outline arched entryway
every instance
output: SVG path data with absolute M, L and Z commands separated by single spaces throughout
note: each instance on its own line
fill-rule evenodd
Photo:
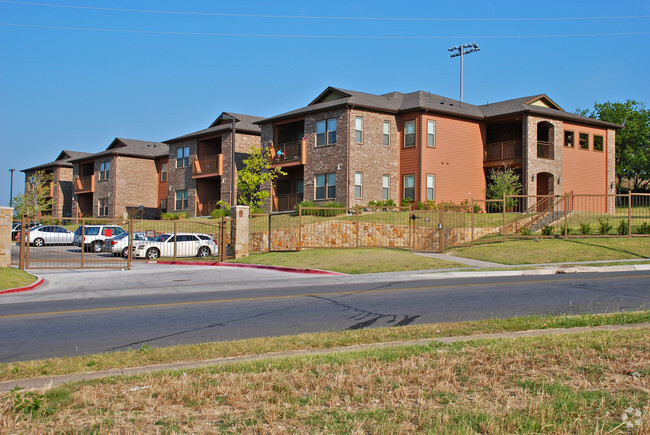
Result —
M 554 159 L 553 147 L 554 127 L 552 124 L 546 121 L 542 121 L 537 124 L 537 157 L 547 159 Z
M 554 175 L 546 172 L 541 172 L 536 175 L 537 194 L 538 196 L 537 202 L 537 206 L 538 212 L 546 211 L 546 209 L 550 207 L 553 201 L 551 197 L 543 197 L 549 195 L 554 195 Z

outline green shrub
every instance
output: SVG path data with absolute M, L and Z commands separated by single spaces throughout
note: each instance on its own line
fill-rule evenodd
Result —
M 369 208 L 382 207 L 396 207 L 397 205 L 394 200 L 390 199 L 387 200 L 369 201 L 368 206 Z
M 622 219 L 619 224 L 617 231 L 619 235 L 627 235 L 629 230 L 629 225 L 627 220 L 623 219 Z
M 647 222 L 643 222 L 643 224 L 638 227 L 636 233 L 639 234 L 650 234 L 650 226 Z
M 549 236 L 553 235 L 554 229 L 553 225 L 545 225 L 542 229 L 541 231 L 543 236 Z
M 302 215 L 323 216 L 327 217 L 340 215 L 346 213 L 347 211 L 344 204 L 335 202 L 316 203 L 312 201 L 303 201 L 296 206 L 296 211 L 298 211 L 299 207 L 303 207 Z M 305 210 L 304 207 L 316 207 L 320 209 L 314 210 Z
M 606 235 L 613 228 L 611 224 L 609 223 L 608 219 L 603 219 L 605 220 L 598 218 L 599 224 L 599 233 L 602 235 Z
M 580 233 L 584 235 L 587 235 L 591 233 L 591 227 L 589 223 L 582 222 L 579 224 L 580 228 Z
M 530 236 L 532 233 L 530 229 L 531 228 L 525 227 L 520 230 L 520 234 L 524 236 Z
M 186 211 L 181 211 L 183 212 L 166 213 L 162 213 L 160 218 L 162 219 L 160 220 L 174 220 L 185 219 L 189 217 L 189 213 Z
M 225 208 L 216 208 L 218 209 L 214 209 L 211 213 L 211 218 L 215 219 L 225 217 L 230 215 L 230 210 Z
M 426 204 L 422 202 L 418 202 L 416 208 L 417 206 L 417 210 L 423 210 L 427 209 L 427 204 Z
M 409 207 L 411 204 L 412 200 L 409 198 L 403 198 L 400 203 L 402 207 Z

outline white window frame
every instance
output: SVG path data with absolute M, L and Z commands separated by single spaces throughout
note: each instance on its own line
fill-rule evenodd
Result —
M 434 201 L 435 201 L 435 174 L 427 174 L 427 200 Z
M 382 200 L 386 200 L 390 199 L 390 175 L 385 173 L 382 177 Z
M 407 148 L 415 147 L 416 145 L 416 135 L 417 131 L 416 126 L 416 121 L 414 120 L 406 120 L 408 121 L 404 121 L 404 147 Z M 407 139 L 411 136 L 411 134 L 413 139 L 412 144 L 408 144 L 409 141 Z M 412 126 L 413 132 L 411 133 L 407 133 L 407 128 L 411 128 Z
M 354 183 L 354 190 L 355 198 L 362 198 L 363 190 L 363 173 L 361 172 L 355 172 Z
M 416 196 L 415 181 L 415 174 L 406 174 L 403 178 L 403 198 L 409 198 L 414 201 L 415 201 Z M 413 180 L 412 181 L 412 187 L 407 187 L 407 179 Z M 407 189 L 412 189 L 413 191 L 413 195 L 406 195 Z
M 355 142 L 358 143 L 362 143 L 363 141 L 363 117 L 357 116 L 355 119 L 355 126 L 354 130 L 355 134 Z
M 163 182 L 167 181 L 168 163 L 162 163 L 161 166 L 161 176 L 160 181 Z
M 390 131 L 391 125 L 390 121 L 385 121 L 384 120 L 382 129 L 383 139 L 383 145 L 386 147 L 390 147 Z
M 103 217 L 109 216 L 108 215 L 108 206 L 109 206 L 108 202 L 108 198 L 99 198 L 98 201 L 98 216 Z
M 431 147 L 434 148 L 436 147 L 435 140 L 435 132 L 436 122 L 433 120 L 427 120 L 427 147 Z

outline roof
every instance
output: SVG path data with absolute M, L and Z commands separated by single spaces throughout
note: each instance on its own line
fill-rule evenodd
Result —
M 494 103 L 479 106 L 459 101 L 442 96 L 423 91 L 417 91 L 408 93 L 392 92 L 380 95 L 370 94 L 333 87 L 328 87 L 307 106 L 255 122 L 260 125 L 306 115 L 335 109 L 343 107 L 360 108 L 381 112 L 396 114 L 416 111 L 420 111 L 470 119 L 485 121 L 518 114 L 530 113 L 544 116 L 570 120 L 610 128 L 618 128 L 622 126 L 566 112 L 545 94 L 540 94 Z
M 91 155 L 91 153 L 79 152 L 78 151 L 62 150 L 58 157 L 54 161 L 29 168 L 21 170 L 21 172 L 32 172 L 42 170 L 52 169 L 56 167 L 67 167 L 72 168 L 71 160 L 78 158 L 82 158 L 86 156 Z
M 243 114 L 238 114 L 230 112 L 222 112 L 219 116 L 208 128 L 187 134 L 171 139 L 164 141 L 168 144 L 200 137 L 216 135 L 225 132 L 230 132 L 232 129 L 232 116 L 236 119 L 235 126 L 236 132 L 243 133 L 248 133 L 257 135 L 261 135 L 261 128 L 255 123 L 265 119 L 261 117 Z
M 168 156 L 169 150 L 168 145 L 164 143 L 138 140 L 122 138 L 115 138 L 106 150 L 98 153 L 90 154 L 71 159 L 70 162 L 75 162 L 93 160 L 106 156 L 118 155 L 151 159 Z

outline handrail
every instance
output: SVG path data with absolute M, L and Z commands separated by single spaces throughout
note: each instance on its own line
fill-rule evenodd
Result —
M 540 212 L 538 212 L 539 203 L 537 201 L 523 212 L 516 219 L 505 226 L 504 231 L 508 229 L 512 230 L 514 227 L 514 232 L 517 232 L 524 228 L 530 228 L 550 213 L 550 211 L 554 210 L 558 204 L 564 200 L 565 195 L 539 195 L 534 198 L 550 198 L 557 197 L 554 202 Z M 519 224 L 522 220 L 527 219 L 529 215 L 534 212 L 539 213 L 519 228 Z M 573 192 L 566 194 L 573 196 Z

